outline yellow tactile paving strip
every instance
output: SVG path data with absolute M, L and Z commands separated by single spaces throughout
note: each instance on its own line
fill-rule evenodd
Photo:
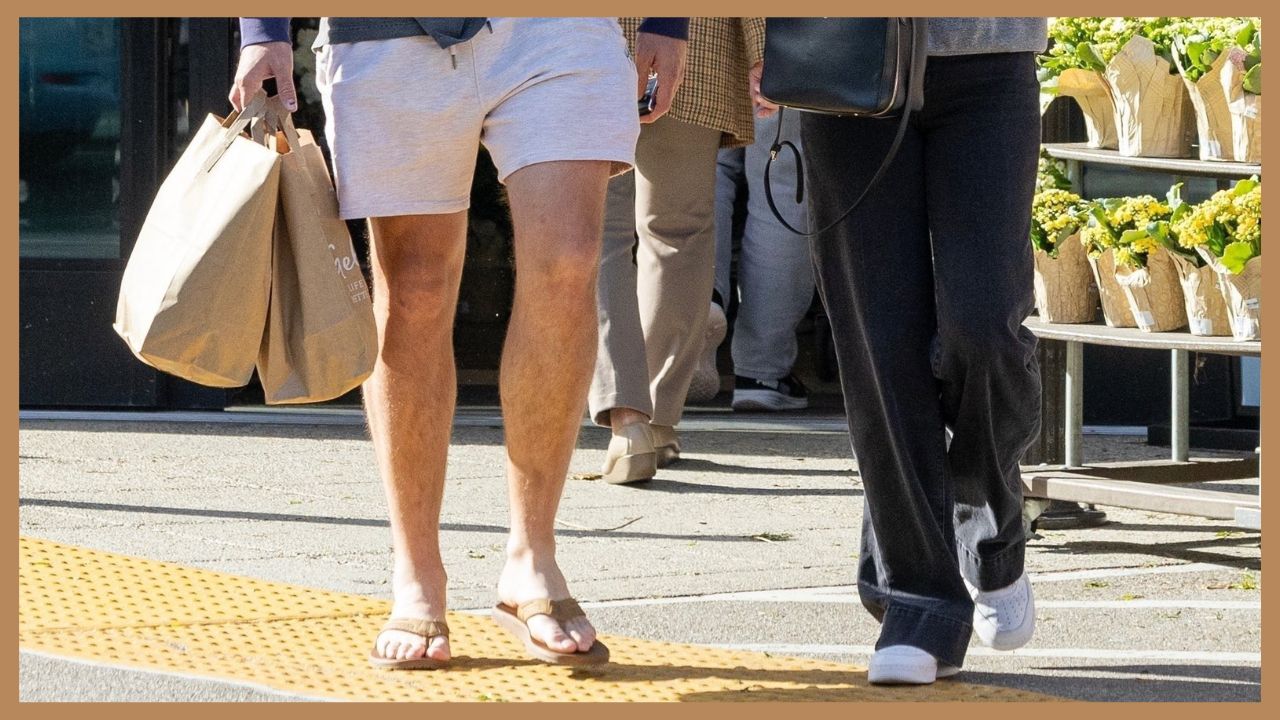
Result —
M 457 614 L 449 615 L 455 659 L 446 670 L 402 672 L 375 670 L 366 662 L 368 648 L 390 605 L 360 596 L 270 582 L 19 537 L 19 641 L 24 649 L 118 665 L 246 682 L 313 697 L 366 701 L 500 701 L 915 700 L 1027 701 L 1051 699 L 1041 695 L 950 681 L 923 688 L 880 688 L 866 685 L 864 669 L 835 663 L 606 636 L 614 661 L 602 668 L 588 670 L 549 666 L 527 660 L 519 646 L 487 617 Z

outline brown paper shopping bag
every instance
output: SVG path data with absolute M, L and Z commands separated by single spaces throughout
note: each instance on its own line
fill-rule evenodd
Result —
M 153 367 L 198 383 L 219 387 L 240 387 L 249 382 L 265 326 L 270 280 L 271 239 L 277 203 L 280 159 L 276 152 L 240 134 L 250 122 L 265 112 L 266 95 L 258 94 L 242 112 L 224 119 L 208 116 L 157 193 L 124 272 L 113 327 L 137 357 Z
M 341 396 L 363 382 L 372 371 L 379 346 L 369 293 L 346 224 L 339 217 L 336 195 L 321 151 L 308 131 L 296 130 L 283 107 L 273 107 L 273 118 L 279 129 L 273 140 L 281 150 L 280 205 L 274 240 L 270 310 L 257 365 L 267 404 L 319 402 Z

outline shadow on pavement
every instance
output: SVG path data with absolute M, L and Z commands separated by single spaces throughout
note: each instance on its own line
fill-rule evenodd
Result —
M 716 485 L 678 480 L 668 480 L 655 478 L 650 480 L 631 483 L 627 487 L 636 489 L 675 494 L 714 494 L 760 496 L 783 496 L 787 497 L 806 496 L 843 496 L 854 497 L 863 495 L 863 490 L 856 488 L 810 488 L 788 487 L 769 488 Z M 751 468 L 744 468 L 744 474 L 754 474 Z M 684 467 L 684 460 L 678 465 L 672 467 Z M 804 473 L 793 473 L 798 476 Z
M 1091 540 L 1067 541 L 1057 545 L 1034 544 L 1035 550 L 1049 554 L 1086 555 L 1099 554 L 1139 555 L 1146 554 L 1191 562 L 1208 563 L 1246 570 L 1261 571 L 1261 558 L 1243 558 L 1232 555 L 1198 549 L 1204 547 L 1223 547 L 1257 545 L 1257 537 L 1242 536 L 1224 538 L 1217 537 L 1176 543 L 1128 542 L 1109 540 L 1095 541 Z
M 784 476 L 810 476 L 853 477 L 858 474 L 854 468 L 834 469 L 820 469 L 773 467 L 758 467 L 716 462 L 698 458 L 682 458 L 678 463 L 671 465 L 673 469 L 684 471 L 724 473 L 757 476 L 779 475 Z M 818 494 L 845 494 L 824 492 Z
M 1200 665 L 1185 665 L 1115 666 L 1093 666 L 1053 667 L 1053 671 L 1066 670 L 1107 673 L 1095 675 L 1040 675 L 1030 670 L 1006 673 L 962 672 L 956 679 L 966 682 L 1043 693 L 1070 700 L 1152 702 L 1260 701 L 1261 697 L 1261 669 L 1256 667 Z M 1152 678 L 1135 678 L 1131 675 L 1111 677 L 1110 672 L 1151 674 Z M 1168 679 L 1161 674 L 1195 679 Z
M 363 527 L 389 527 L 389 521 L 380 519 L 357 518 L 243 511 L 132 505 L 32 498 L 19 498 L 19 506 L 38 507 L 51 507 L 88 510 L 142 513 L 194 517 L 282 522 L 292 522 Z M 719 542 L 759 542 L 755 538 L 743 535 L 683 534 L 649 533 L 603 529 L 578 529 L 556 528 L 557 535 L 567 537 L 601 537 L 639 539 L 689 540 Z M 504 526 L 479 524 L 441 523 L 443 531 L 507 534 L 510 530 Z

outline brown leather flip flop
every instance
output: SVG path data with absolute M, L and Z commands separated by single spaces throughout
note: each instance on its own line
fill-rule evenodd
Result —
M 449 628 L 444 621 L 417 619 L 391 618 L 387 621 L 379 632 L 379 636 L 390 629 L 421 636 L 429 649 L 432 638 L 439 636 L 449 637 Z M 425 656 L 412 659 L 397 659 L 378 656 L 375 637 L 375 646 L 370 650 L 369 661 L 376 668 L 396 670 L 437 669 L 447 666 L 448 662 Z
M 562 625 L 568 620 L 586 615 L 573 598 L 561 600 L 541 599 L 522 604 L 516 609 L 502 602 L 495 606 L 493 613 L 495 621 L 522 641 L 528 653 L 536 659 L 552 664 L 569 665 L 593 665 L 608 662 L 610 654 L 608 648 L 597 639 L 588 652 L 563 653 L 549 648 L 531 634 L 527 625 L 528 618 L 538 615 L 548 615 Z

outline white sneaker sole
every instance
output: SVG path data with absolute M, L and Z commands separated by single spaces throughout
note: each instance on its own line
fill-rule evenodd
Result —
M 807 398 L 796 398 L 771 390 L 735 390 L 731 407 L 735 410 L 778 411 L 804 409 L 808 407 Z

